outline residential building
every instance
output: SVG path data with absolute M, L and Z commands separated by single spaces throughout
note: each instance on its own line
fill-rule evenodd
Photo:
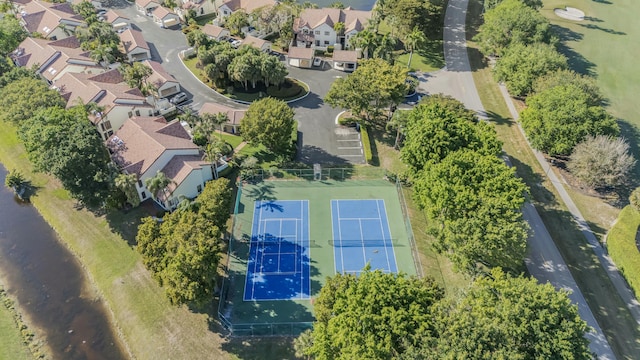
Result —
M 151 55 L 150 48 L 148 44 L 144 38 L 141 31 L 133 29 L 128 29 L 123 32 L 119 34 L 120 39 L 123 52 L 126 55 L 129 62 L 140 61 L 151 59 Z
M 36 72 L 51 84 L 67 72 L 97 74 L 106 71 L 103 67 L 99 66 L 97 62 L 91 58 L 90 52 L 81 49 L 79 41 L 73 36 L 58 40 L 50 40 L 27 37 L 10 56 L 16 66 L 31 68 L 36 67 Z
M 53 3 L 37 0 L 33 0 L 19 7 L 20 9 L 19 18 L 22 25 L 30 34 L 40 34 L 43 38 L 51 40 L 63 39 L 72 35 L 78 26 L 86 26 L 84 19 L 79 15 L 75 13 L 69 3 Z
M 157 0 L 136 0 L 135 3 L 136 8 L 140 13 L 144 15 L 151 16 L 152 13 L 156 8 L 161 7 L 161 2 Z
M 247 35 L 242 42 L 242 45 L 246 45 L 254 47 L 263 52 L 267 52 L 271 50 L 271 45 L 273 44 L 269 41 L 262 39 L 249 35 Z
M 236 134 L 240 132 L 240 123 L 242 119 L 245 116 L 246 110 L 230 108 L 230 107 L 221 104 L 215 103 L 204 103 L 199 112 L 200 115 L 207 113 L 210 114 L 226 113 L 228 120 L 222 127 L 223 131 L 231 133 Z
M 145 186 L 145 181 L 160 172 L 164 173 L 172 181 L 164 193 L 160 192 L 155 201 L 167 210 L 174 209 L 182 198 L 195 198 L 202 190 L 206 182 L 213 179 L 212 163 L 203 160 L 203 154 L 198 147 L 192 141 L 188 133 L 177 120 L 168 123 L 163 117 L 135 117 L 126 121 L 118 131 L 108 139 L 107 144 L 115 163 L 119 166 L 123 173 L 137 175 L 138 181 L 136 187 L 141 200 L 143 201 L 153 196 Z
M 303 68 L 311 68 L 313 61 L 315 52 L 313 48 L 300 47 L 296 47 L 292 46 L 289 50 L 287 57 L 288 65 Z
M 345 9 L 328 8 L 314 9 L 304 9 L 298 18 L 294 20 L 293 28 L 295 44 L 300 47 L 309 47 L 321 49 L 325 49 L 329 46 L 334 46 L 340 50 L 347 49 L 350 47 L 349 42 L 351 38 L 361 31 L 365 29 L 371 16 L 371 11 L 352 10 L 350 7 Z M 337 23 L 344 23 L 344 32 L 337 33 L 334 29 Z
M 162 28 L 167 28 L 181 24 L 180 23 L 180 17 L 175 13 L 164 7 L 161 6 L 156 8 L 152 12 L 153 21 L 157 24 Z
M 146 60 L 142 63 L 150 68 L 154 71 L 147 80 L 156 89 L 156 93 L 159 98 L 165 98 L 178 93 L 181 91 L 180 84 L 172 75 L 165 71 L 161 64 L 155 61 Z
M 183 21 L 186 21 L 186 16 L 189 10 L 193 10 L 195 16 L 198 17 L 210 14 L 216 12 L 216 8 L 214 2 L 209 0 L 180 0 L 179 5 L 175 10 L 176 12 Z
M 130 19 L 119 14 L 113 10 L 108 10 L 104 16 L 105 20 L 104 21 L 110 24 L 116 32 L 119 32 L 130 27 Z
M 130 87 L 124 83 L 122 76 L 116 68 L 104 73 L 96 75 L 75 73 L 68 72 L 53 83 L 52 87 L 58 90 L 67 102 L 67 107 L 81 104 L 95 103 L 105 110 L 93 113 L 89 118 L 105 140 L 121 127 L 128 118 L 135 116 L 152 116 L 155 111 L 154 107 L 149 103 L 139 89 Z
M 333 54 L 333 67 L 338 70 L 350 72 L 354 71 L 357 67 L 358 57 L 358 51 L 339 50 L 335 50 Z
M 244 10 L 248 14 L 252 13 L 256 9 L 266 6 L 273 6 L 278 2 L 275 0 L 216 0 L 217 10 L 217 16 L 216 20 L 222 24 L 226 18 L 234 12 L 240 10 Z
M 231 37 L 230 32 L 228 29 L 218 26 L 211 24 L 205 24 L 201 29 L 202 32 L 210 38 L 215 40 L 222 41 L 227 39 Z

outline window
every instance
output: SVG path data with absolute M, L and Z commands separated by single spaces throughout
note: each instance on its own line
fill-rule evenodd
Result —
M 112 126 L 109 120 L 106 121 L 101 124 L 103 125 L 105 130 L 113 129 L 112 128 Z
M 152 109 L 148 110 L 148 116 L 152 116 L 153 115 L 153 111 L 151 110 Z
M 326 40 L 324 41 L 324 45 L 329 45 L 330 43 L 330 41 Z
M 330 34 L 330 32 L 329 31 L 325 31 L 324 34 L 325 36 L 329 36 Z
M 202 190 L 202 185 L 197 185 L 197 191 L 199 194 Z
M 136 116 L 140 116 L 140 110 L 135 110 L 135 112 Z
M 112 134 L 113 136 L 113 131 L 111 130 L 110 129 L 107 133 L 107 138 L 111 136 Z
M 308 34 L 309 32 L 309 30 L 307 29 L 303 29 L 303 34 Z
M 128 113 L 128 117 L 131 118 L 133 116 L 133 112 L 129 111 Z
M 228 15 L 228 11 L 224 10 L 224 15 Z
M 320 35 L 320 31 L 315 31 L 315 35 Z
M 141 188 L 143 188 L 143 184 L 141 180 L 138 180 L 138 186 Z
M 142 199 L 146 199 L 147 195 L 146 196 L 146 192 L 143 191 L 141 195 L 142 195 Z
M 316 46 L 320 46 L 320 41 L 318 40 L 316 40 L 315 43 Z

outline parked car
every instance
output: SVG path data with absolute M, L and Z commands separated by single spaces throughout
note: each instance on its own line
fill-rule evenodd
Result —
M 171 97 L 170 103 L 175 104 L 173 105 L 179 104 L 187 100 L 187 94 L 183 92 L 180 92 L 172 98 Z
M 96 14 L 100 16 L 104 16 L 107 12 L 107 10 L 105 9 L 97 9 L 96 12 Z
M 317 58 L 314 58 L 313 62 L 313 66 L 318 67 L 322 65 L 322 61 L 324 61 L 320 58 L 316 57 Z
M 241 40 L 233 40 L 231 43 L 232 46 L 237 48 L 242 42 Z

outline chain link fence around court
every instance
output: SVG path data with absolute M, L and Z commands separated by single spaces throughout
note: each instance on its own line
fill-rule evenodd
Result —
M 230 292 L 239 291 L 234 282 L 234 277 L 230 272 L 239 270 L 230 268 L 230 259 L 247 249 L 251 240 L 241 236 L 237 237 L 236 224 L 238 212 L 242 195 L 244 182 L 254 183 L 283 180 L 288 181 L 301 181 L 295 184 L 303 184 L 313 187 L 315 181 L 327 181 L 334 180 L 338 184 L 346 186 L 362 186 L 368 180 L 391 180 L 384 169 L 363 167 L 361 168 L 322 168 L 320 173 L 312 168 L 306 169 L 260 169 L 245 171 L 239 179 L 230 234 L 225 271 L 220 289 L 218 316 L 222 325 L 227 328 L 232 336 L 297 336 L 306 330 L 313 327 L 313 322 L 248 323 L 232 321 L 231 316 L 232 299 Z M 423 271 L 420 258 L 412 229 L 408 210 L 401 181 L 393 176 L 395 185 L 400 203 L 404 223 L 411 248 L 411 252 L 417 275 L 423 277 Z M 401 246 L 397 239 L 387 239 L 395 246 Z M 333 246 L 334 239 L 321 240 Z M 314 242 L 319 240 L 310 239 L 310 247 L 314 247 Z M 354 245 L 358 243 L 357 239 L 351 241 Z M 371 246 L 377 245 L 370 243 Z

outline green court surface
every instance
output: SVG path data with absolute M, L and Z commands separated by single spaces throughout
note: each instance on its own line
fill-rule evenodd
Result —
M 230 241 L 230 255 L 228 267 L 228 276 L 223 285 L 221 296 L 220 317 L 227 327 L 231 328 L 235 335 L 295 335 L 310 327 L 314 319 L 312 305 L 327 277 L 335 274 L 332 222 L 332 211 L 331 200 L 346 199 L 379 199 L 384 200 L 398 271 L 412 275 L 416 274 L 410 226 L 406 223 L 396 184 L 380 179 L 381 180 L 311 181 L 302 180 L 284 181 L 262 181 L 252 184 L 243 184 L 236 204 L 237 214 L 234 220 L 233 235 Z M 246 277 L 255 204 L 258 200 L 262 201 L 277 200 L 308 200 L 309 216 L 309 248 L 311 287 L 310 286 L 311 300 L 275 300 L 243 301 L 243 296 Z

